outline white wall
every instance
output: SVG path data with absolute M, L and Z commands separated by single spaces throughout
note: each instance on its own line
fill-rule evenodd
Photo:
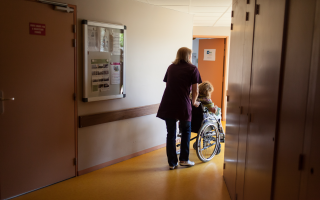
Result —
M 127 70 L 126 68 L 127 97 L 123 99 L 85 103 L 81 102 L 82 92 L 82 45 L 80 42 L 78 49 L 79 62 L 78 83 L 78 108 L 79 116 L 110 111 L 130 108 L 160 103 L 165 86 L 163 79 L 167 68 L 175 58 L 177 50 L 183 46 L 190 48 L 192 47 L 192 15 L 187 14 L 131 0 L 64 0 L 62 1 L 70 4 L 77 5 L 78 13 L 78 34 L 80 41 L 82 37 L 81 32 L 81 19 L 118 24 L 123 24 L 127 26 Z M 79 171 L 128 155 L 165 143 L 166 133 L 165 122 L 152 115 L 98 125 L 84 128 L 79 128 L 78 132 L 79 148 Z
M 194 26 L 193 29 L 193 35 L 201 35 L 212 36 L 210 35 L 219 36 L 230 36 L 230 27 L 224 27 L 206 26 Z
M 192 50 L 193 51 L 191 52 L 196 54 L 196 60 L 192 59 L 192 63 L 196 66 L 198 67 L 198 57 L 199 51 L 198 53 L 199 47 L 199 39 L 197 38 L 193 40 Z

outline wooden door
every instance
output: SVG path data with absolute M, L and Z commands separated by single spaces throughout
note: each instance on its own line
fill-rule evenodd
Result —
M 208 81 L 212 84 L 214 88 L 214 92 L 212 93 L 211 98 L 214 104 L 221 108 L 222 108 L 222 101 L 224 73 L 225 45 L 225 39 L 223 38 L 216 38 L 214 39 L 200 39 L 199 42 L 199 48 L 198 67 L 201 77 L 203 81 Z M 204 60 L 204 50 L 207 49 L 214 49 L 216 50 L 215 61 L 212 61 Z
M 248 133 L 245 170 L 244 199 L 249 200 L 270 200 L 271 196 L 272 179 L 273 171 L 274 147 L 275 134 L 276 132 L 278 103 L 279 95 L 280 71 L 282 64 L 282 55 L 283 37 L 285 13 L 286 0 L 257 0 L 256 2 L 259 6 L 259 13 L 256 14 L 255 19 L 254 42 L 253 49 L 252 72 L 250 95 L 250 105 L 249 109 L 250 115 L 250 121 L 248 129 Z
M 319 199 L 320 195 L 320 161 L 319 157 L 320 153 L 320 136 L 319 132 L 320 128 L 320 84 L 320 0 L 315 0 L 316 5 L 315 3 L 314 7 L 315 11 L 314 18 L 314 25 L 312 46 L 311 61 L 310 74 L 309 78 L 308 99 L 306 113 L 306 123 L 305 134 L 303 140 L 303 149 L 304 161 L 301 172 L 301 179 L 299 194 L 299 200 L 315 200 Z
M 307 165 L 306 170 L 308 178 L 307 186 L 305 196 L 299 199 L 315 200 L 319 199 L 320 195 L 320 189 L 319 191 L 320 185 L 320 161 L 319 157 L 320 153 L 320 149 L 319 145 L 320 141 L 320 136 L 319 132 L 320 128 L 320 103 L 319 105 L 320 99 L 320 59 L 319 55 L 320 49 L 320 41 L 318 36 L 317 47 L 318 59 L 317 64 L 318 64 L 316 72 L 317 72 L 317 79 L 315 84 L 314 101 L 315 102 L 314 107 L 312 123 L 313 127 L 312 127 L 310 147 L 310 163 Z M 318 25 L 320 24 L 318 17 Z M 320 7 L 320 5 L 318 5 L 318 10 Z M 320 32 L 318 26 L 318 33 Z M 304 187 L 301 189 L 305 189 Z
M 233 13 L 232 22 L 233 26 L 233 30 L 231 30 L 230 45 L 229 77 L 228 85 L 227 100 L 226 130 L 225 151 L 224 165 L 225 164 L 223 175 L 230 195 L 232 200 L 236 199 L 236 180 L 238 148 L 240 111 L 241 99 L 243 58 L 244 54 L 243 48 L 244 46 L 244 32 L 245 22 L 246 0 L 239 0 L 237 1 L 233 1 L 233 5 L 232 7 Z
M 0 117 L 0 143 L 1 199 L 7 198 L 37 189 L 75 176 L 75 167 L 74 163 L 75 153 L 75 116 L 76 110 L 74 98 L 75 88 L 75 53 L 73 45 L 74 33 L 73 34 L 74 14 L 54 10 L 52 5 L 42 4 L 34 1 L 18 0 L 2 0 L 0 4 L 2 22 L 0 37 L 1 48 L 0 89 L 3 93 L 4 98 L 14 97 L 15 101 L 4 101 L 4 112 Z M 41 30 L 36 30 L 35 35 L 29 33 L 30 23 L 45 25 L 45 33 Z
M 245 21 L 244 32 L 243 60 L 242 75 L 241 94 L 240 117 L 239 133 L 238 146 L 237 163 L 236 192 L 237 200 L 244 200 L 243 194 L 245 178 L 246 149 L 247 145 L 248 124 L 249 122 L 248 118 L 249 108 L 250 89 L 251 79 L 252 60 L 253 42 L 254 37 L 253 32 L 254 34 L 255 10 L 255 1 L 246 1 L 246 18 L 241 20 Z
M 287 6 L 288 12 L 288 17 L 285 35 L 284 58 L 284 67 L 282 79 L 280 105 L 279 110 L 280 114 L 279 119 L 278 132 L 276 138 L 276 146 L 274 170 L 273 200 L 279 200 L 286 199 L 295 200 L 299 199 L 301 180 L 301 171 L 303 170 L 299 165 L 300 155 L 303 156 L 303 145 L 305 138 L 308 138 L 306 133 L 306 122 L 307 110 L 309 89 L 311 60 L 313 41 L 316 0 L 294 0 Z

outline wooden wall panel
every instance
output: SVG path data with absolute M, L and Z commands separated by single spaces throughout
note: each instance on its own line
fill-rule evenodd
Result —
M 273 193 L 273 198 L 276 200 L 288 199 L 293 200 L 299 200 L 300 179 L 301 173 L 298 168 L 299 164 L 299 156 L 303 154 L 303 143 L 306 118 L 307 104 L 309 81 L 310 68 L 311 62 L 310 57 L 312 50 L 314 17 L 316 0 L 291 0 L 288 6 L 288 18 L 286 35 L 284 61 L 282 83 L 282 91 L 279 110 L 280 114 L 278 131 L 276 138 L 276 150 Z
M 155 104 L 151 105 L 139 107 L 127 109 L 108 112 L 90 115 L 82 116 L 79 117 L 79 128 L 81 128 L 110 122 L 115 121 L 127 119 L 149 115 L 157 113 L 160 104 Z
M 239 119 L 240 109 L 239 109 L 241 98 L 242 67 L 243 63 L 243 56 L 244 34 L 245 16 L 246 0 L 234 0 L 232 9 L 235 16 L 232 18 L 233 30 L 231 31 L 230 46 L 229 78 L 228 85 L 228 93 L 227 95 L 229 100 L 227 102 L 226 133 L 225 152 L 225 162 L 224 177 L 231 199 L 235 200 L 235 189 L 236 173 L 237 157 L 238 141 L 239 123 Z
M 244 200 L 270 200 L 271 196 L 272 175 L 274 147 L 274 140 L 276 129 L 278 99 L 281 61 L 282 52 L 283 32 L 286 0 L 257 0 L 256 2 L 260 7 L 260 12 L 256 15 L 255 22 L 252 71 L 252 79 L 250 95 L 250 107 L 251 121 L 249 124 L 246 159 L 246 164 L 244 190 Z
M 242 85 L 241 108 L 239 133 L 238 154 L 237 173 L 236 184 L 236 188 L 237 200 L 242 200 L 243 198 L 244 180 L 245 168 L 246 150 L 248 123 L 249 102 L 250 92 L 251 68 L 252 64 L 252 54 L 253 44 L 254 34 L 253 36 L 254 31 L 255 11 L 255 1 L 248 1 L 246 7 L 246 12 L 248 16 L 247 20 L 245 24 L 244 47 L 242 79 Z

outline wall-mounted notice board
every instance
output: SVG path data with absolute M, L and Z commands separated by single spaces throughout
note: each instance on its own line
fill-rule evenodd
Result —
M 83 90 L 83 102 L 88 102 L 122 98 L 126 96 L 125 74 L 126 54 L 126 26 L 84 20 L 82 21 L 83 31 L 83 35 L 84 53 L 83 57 L 84 61 Z

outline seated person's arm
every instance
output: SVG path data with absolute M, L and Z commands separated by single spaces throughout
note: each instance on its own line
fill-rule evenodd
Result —
M 198 87 L 198 83 L 194 84 L 192 86 L 192 105 L 196 107 L 199 107 L 200 103 L 201 102 L 196 101 L 198 97 L 199 91 Z
M 216 108 L 215 107 L 211 107 L 210 106 L 209 111 L 213 113 L 213 114 L 216 113 Z

